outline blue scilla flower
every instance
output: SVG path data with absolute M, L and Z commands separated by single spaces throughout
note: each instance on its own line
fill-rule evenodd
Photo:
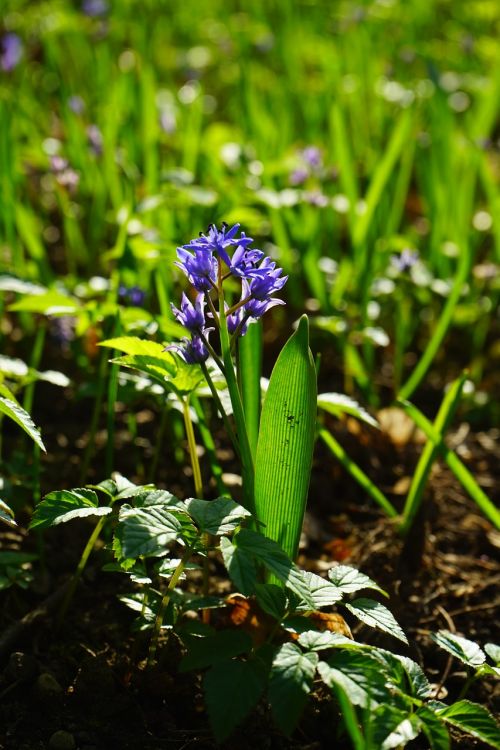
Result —
M 258 274 L 257 265 L 264 258 L 264 254 L 260 249 L 247 248 L 246 245 L 238 245 L 228 265 L 231 274 L 243 278 L 251 277 Z
M 216 285 L 217 275 L 217 261 L 213 254 L 205 249 L 198 247 L 194 247 L 194 255 L 182 247 L 177 249 L 177 253 L 179 261 L 175 263 L 186 275 L 191 283 L 199 293 L 211 290 Z
M 189 250 L 200 250 L 213 253 L 220 258 L 229 268 L 231 265 L 231 259 L 227 252 L 227 248 L 239 246 L 244 248 L 253 242 L 253 238 L 247 237 L 243 231 L 238 239 L 236 235 L 241 224 L 235 224 L 230 229 L 224 221 L 221 229 L 218 229 L 214 223 L 209 225 L 207 234 L 201 233 L 199 237 L 192 240 L 187 244 L 182 247 Z
M 398 272 L 402 273 L 409 270 L 414 266 L 415 266 L 419 259 L 419 253 L 416 251 L 409 248 L 404 248 L 399 255 L 392 255 L 390 260 L 392 265 Z
M 255 299 L 262 301 L 269 297 L 274 293 L 282 289 L 289 276 L 281 276 L 283 269 L 277 268 L 275 262 L 268 257 L 265 257 L 258 268 L 254 269 L 248 288 L 248 294 Z
M 208 357 L 208 350 L 203 340 L 199 335 L 193 334 L 191 340 L 182 337 L 181 342 L 167 346 L 164 351 L 176 351 L 182 358 L 186 364 L 194 364 L 204 362 Z
M 197 295 L 194 306 L 183 291 L 180 310 L 171 304 L 172 311 L 177 320 L 186 328 L 192 332 L 196 332 L 205 328 L 205 314 L 204 310 L 205 304 L 205 298 L 202 292 Z

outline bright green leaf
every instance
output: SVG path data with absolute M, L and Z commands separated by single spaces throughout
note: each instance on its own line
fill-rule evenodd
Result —
M 54 491 L 45 496 L 36 507 L 29 528 L 45 528 L 78 518 L 90 516 L 101 516 L 111 513 L 111 508 L 107 506 L 98 507 L 98 499 L 95 491 L 85 488 L 78 488 L 70 490 Z
M 229 498 L 220 497 L 216 499 L 208 501 L 194 498 L 191 498 L 185 501 L 186 508 L 202 532 L 211 534 L 217 536 L 227 534 L 235 529 L 243 519 L 251 515 L 247 510 Z
M 29 414 L 20 405 L 8 398 L 0 397 L 0 413 L 4 414 L 11 419 L 22 428 L 43 451 L 46 450 L 41 437 L 39 429 L 35 425 Z
M 450 706 L 436 709 L 437 716 L 455 727 L 482 740 L 498 750 L 500 750 L 500 726 L 486 708 L 480 705 L 467 700 L 460 700 Z
M 354 593 L 362 589 L 371 589 L 376 590 L 387 596 L 387 593 L 369 577 L 353 567 L 346 565 L 337 565 L 328 570 L 328 576 L 331 582 L 343 593 Z
M 485 661 L 486 657 L 479 645 L 474 642 L 450 632 L 446 630 L 440 630 L 436 633 L 431 633 L 431 638 L 435 643 L 467 665 L 474 668 L 482 665 Z

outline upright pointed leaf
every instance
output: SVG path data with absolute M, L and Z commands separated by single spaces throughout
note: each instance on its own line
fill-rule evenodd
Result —
M 296 331 L 286 343 L 275 364 L 263 406 L 255 466 L 255 504 L 258 519 L 265 525 L 265 535 L 276 541 L 292 559 L 296 557 L 306 504 L 315 437 L 317 385 L 315 368 L 309 345 L 307 316 L 303 316 Z

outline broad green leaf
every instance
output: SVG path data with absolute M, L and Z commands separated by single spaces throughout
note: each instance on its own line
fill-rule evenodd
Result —
M 378 591 L 386 596 L 389 596 L 382 588 L 366 575 L 353 567 L 346 565 L 337 565 L 328 570 L 328 576 L 330 580 L 343 594 L 356 592 L 363 589 L 372 589 Z
M 500 666 L 500 646 L 492 643 L 488 643 L 484 645 L 484 650 L 486 653 L 492 660 L 495 664 Z
M 375 428 L 380 428 L 377 420 L 368 413 L 360 404 L 350 397 L 346 395 L 332 392 L 333 393 L 323 393 L 318 395 L 318 407 L 337 417 L 343 414 L 351 415 Z
M 320 651 L 337 647 L 352 647 L 365 648 L 364 644 L 358 644 L 345 636 L 338 633 L 327 631 L 320 632 L 313 630 L 308 630 L 301 633 L 298 638 L 299 644 L 308 651 Z
M 143 355 L 155 357 L 169 361 L 173 364 L 173 356 L 169 353 L 164 351 L 165 346 L 159 343 L 136 337 L 126 336 L 105 340 L 98 345 L 108 348 L 114 349 L 128 355 Z
M 273 584 L 256 584 L 255 589 L 258 604 L 264 611 L 274 617 L 277 621 L 281 621 L 285 614 L 287 609 L 288 600 L 285 591 L 280 586 Z
M 345 690 L 351 702 L 361 707 L 374 709 L 380 704 L 392 702 L 390 692 L 386 685 L 387 679 L 385 673 L 381 668 L 380 663 L 368 654 L 357 650 L 349 651 L 345 650 L 335 654 L 328 662 L 321 661 L 318 665 L 318 670 L 323 681 L 328 687 L 333 688 L 338 685 Z
M 258 520 L 264 524 L 266 536 L 277 542 L 291 559 L 296 558 L 307 498 L 315 437 L 317 401 L 316 371 L 309 347 L 308 320 L 303 315 L 296 331 L 284 346 L 274 366 L 263 405 L 255 464 L 255 505 Z
M 16 521 L 15 523 L 14 513 L 12 509 L 5 502 L 0 499 L 0 520 L 8 525 L 13 527 L 17 526 Z
M 227 534 L 235 529 L 243 519 L 251 515 L 247 510 L 229 498 L 221 497 L 210 501 L 199 499 L 191 498 L 185 501 L 185 505 L 187 510 L 201 531 L 216 536 Z
M 269 684 L 268 696 L 273 716 L 280 729 L 288 736 L 292 733 L 299 720 L 312 685 L 318 661 L 318 656 L 315 652 L 305 653 L 296 645 L 292 643 L 285 643 L 279 648 L 272 665 Z
M 480 666 L 485 662 L 486 657 L 479 645 L 474 642 L 445 630 L 440 630 L 436 633 L 430 634 L 433 641 L 442 648 L 469 666 L 475 668 Z
M 310 599 L 312 600 L 315 609 L 320 609 L 334 604 L 341 600 L 343 596 L 343 592 L 335 585 L 331 582 L 314 573 L 306 571 L 302 571 L 302 577 L 308 588 Z M 311 608 L 306 602 L 297 607 L 298 611 Z
M 243 630 L 220 630 L 206 637 L 185 636 L 183 640 L 188 652 L 183 658 L 180 664 L 180 671 L 184 672 L 196 669 L 202 669 L 251 651 L 252 647 L 251 637 Z
M 500 726 L 485 707 L 467 700 L 460 700 L 450 706 L 443 708 L 437 708 L 436 713 L 438 717 L 455 727 L 480 739 L 498 750 L 500 747 Z
M 315 607 L 302 573 L 288 557 L 279 544 L 261 534 L 243 527 L 233 538 L 233 542 L 239 548 L 255 558 L 257 562 L 265 566 L 279 580 L 300 597 L 309 608 Z
M 29 528 L 45 528 L 78 518 L 90 516 L 100 516 L 109 514 L 112 509 L 108 506 L 98 507 L 98 497 L 94 491 L 86 488 L 77 488 L 70 490 L 54 491 L 45 496 L 41 502 L 35 508 Z
M 148 490 L 144 491 L 144 488 L 138 487 L 139 493 L 134 498 L 135 507 L 143 507 L 145 508 L 158 505 L 163 506 L 170 506 L 173 508 L 184 509 L 184 502 L 179 499 L 167 490 Z M 127 490 L 122 490 L 122 492 L 127 492 Z
M 422 726 L 422 730 L 426 736 L 430 746 L 430 750 L 450 750 L 450 739 L 448 731 L 443 721 L 427 706 L 424 705 L 418 708 L 416 714 L 420 721 Z
M 51 290 L 44 293 L 31 296 L 26 296 L 9 306 L 9 310 L 19 312 L 28 312 L 41 314 L 49 316 L 66 315 L 74 315 L 79 311 L 80 305 L 76 299 L 55 290 Z
M 381 750 L 391 750 L 394 748 L 404 747 L 409 742 L 417 737 L 420 733 L 421 729 L 419 720 L 412 714 L 401 719 L 385 738 L 380 746 Z M 395 711 L 393 707 L 385 706 L 381 708 L 386 715 L 391 714 L 395 718 Z M 377 727 L 377 719 L 375 721 Z
M 0 399 L 0 413 L 4 414 L 11 419 L 22 428 L 43 451 L 46 450 L 41 437 L 39 429 L 35 425 L 29 414 L 16 402 L 8 398 L 2 396 Z
M 174 541 L 180 540 L 191 531 L 195 531 L 187 516 L 183 519 L 178 511 L 174 513 L 168 507 L 156 506 L 145 508 L 133 508 L 125 504 L 120 510 L 119 519 L 121 526 L 120 539 L 122 547 L 122 552 L 125 557 L 135 559 L 140 556 L 162 556 L 167 553 L 169 544 Z
M 258 573 L 256 563 L 253 555 L 245 550 L 237 546 L 226 537 L 222 537 L 220 541 L 220 548 L 224 563 L 230 577 L 238 591 L 246 597 L 254 593 Z
M 388 671 L 392 673 L 396 687 L 404 692 L 421 700 L 427 699 L 432 691 L 429 683 L 422 669 L 418 664 L 408 657 L 381 649 L 375 648 L 371 652 L 374 657 L 380 659 Z
M 22 359 L 1 355 L 0 356 L 0 372 L 12 378 L 17 378 L 21 379 L 27 376 L 29 372 L 28 366 Z
M 344 606 L 353 614 L 364 623 L 372 627 L 377 628 L 392 635 L 407 644 L 408 644 L 407 638 L 390 611 L 383 605 L 373 600 L 364 598 L 359 598 L 350 603 L 345 603 Z
M 266 680 L 266 675 L 259 662 L 255 660 L 247 661 L 226 660 L 215 664 L 207 673 L 203 681 L 206 705 L 211 725 L 217 742 L 223 742 L 256 705 L 264 691 Z

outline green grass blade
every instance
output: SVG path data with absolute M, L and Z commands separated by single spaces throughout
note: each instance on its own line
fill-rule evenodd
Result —
M 415 423 L 424 433 L 428 439 L 434 443 L 447 465 L 488 519 L 495 525 L 497 529 L 500 529 L 500 513 L 499 511 L 481 488 L 471 473 L 456 454 L 446 446 L 432 424 L 414 405 L 407 401 L 398 402 Z
M 414 519 L 420 507 L 426 483 L 432 466 L 439 451 L 433 441 L 429 440 L 424 449 L 416 468 L 412 483 L 410 487 L 403 512 L 403 519 L 400 528 L 400 533 L 405 537 L 411 528 Z M 451 421 L 458 406 L 466 377 L 464 372 L 458 379 L 453 382 L 443 400 L 433 425 L 433 429 L 442 441 L 445 433 Z
M 362 470 L 347 454 L 342 447 L 326 429 L 321 429 L 319 435 L 324 442 L 345 469 L 383 510 L 386 512 L 389 517 L 395 517 L 399 514 L 393 505 Z
M 275 364 L 262 410 L 261 423 L 256 455 L 255 474 L 255 502 L 258 520 L 265 525 L 264 534 L 278 543 L 292 559 L 296 558 L 306 504 L 315 437 L 317 388 L 315 366 L 309 346 L 308 318 L 303 316 L 296 331 L 286 343 Z
M 410 397 L 423 379 L 433 361 L 435 356 L 441 345 L 450 325 L 455 308 L 462 292 L 463 286 L 466 281 L 469 269 L 470 261 L 470 256 L 466 248 L 462 248 L 461 255 L 454 283 L 446 304 L 436 325 L 432 335 L 417 365 L 406 382 L 402 387 L 398 395 L 398 399 L 406 399 Z

